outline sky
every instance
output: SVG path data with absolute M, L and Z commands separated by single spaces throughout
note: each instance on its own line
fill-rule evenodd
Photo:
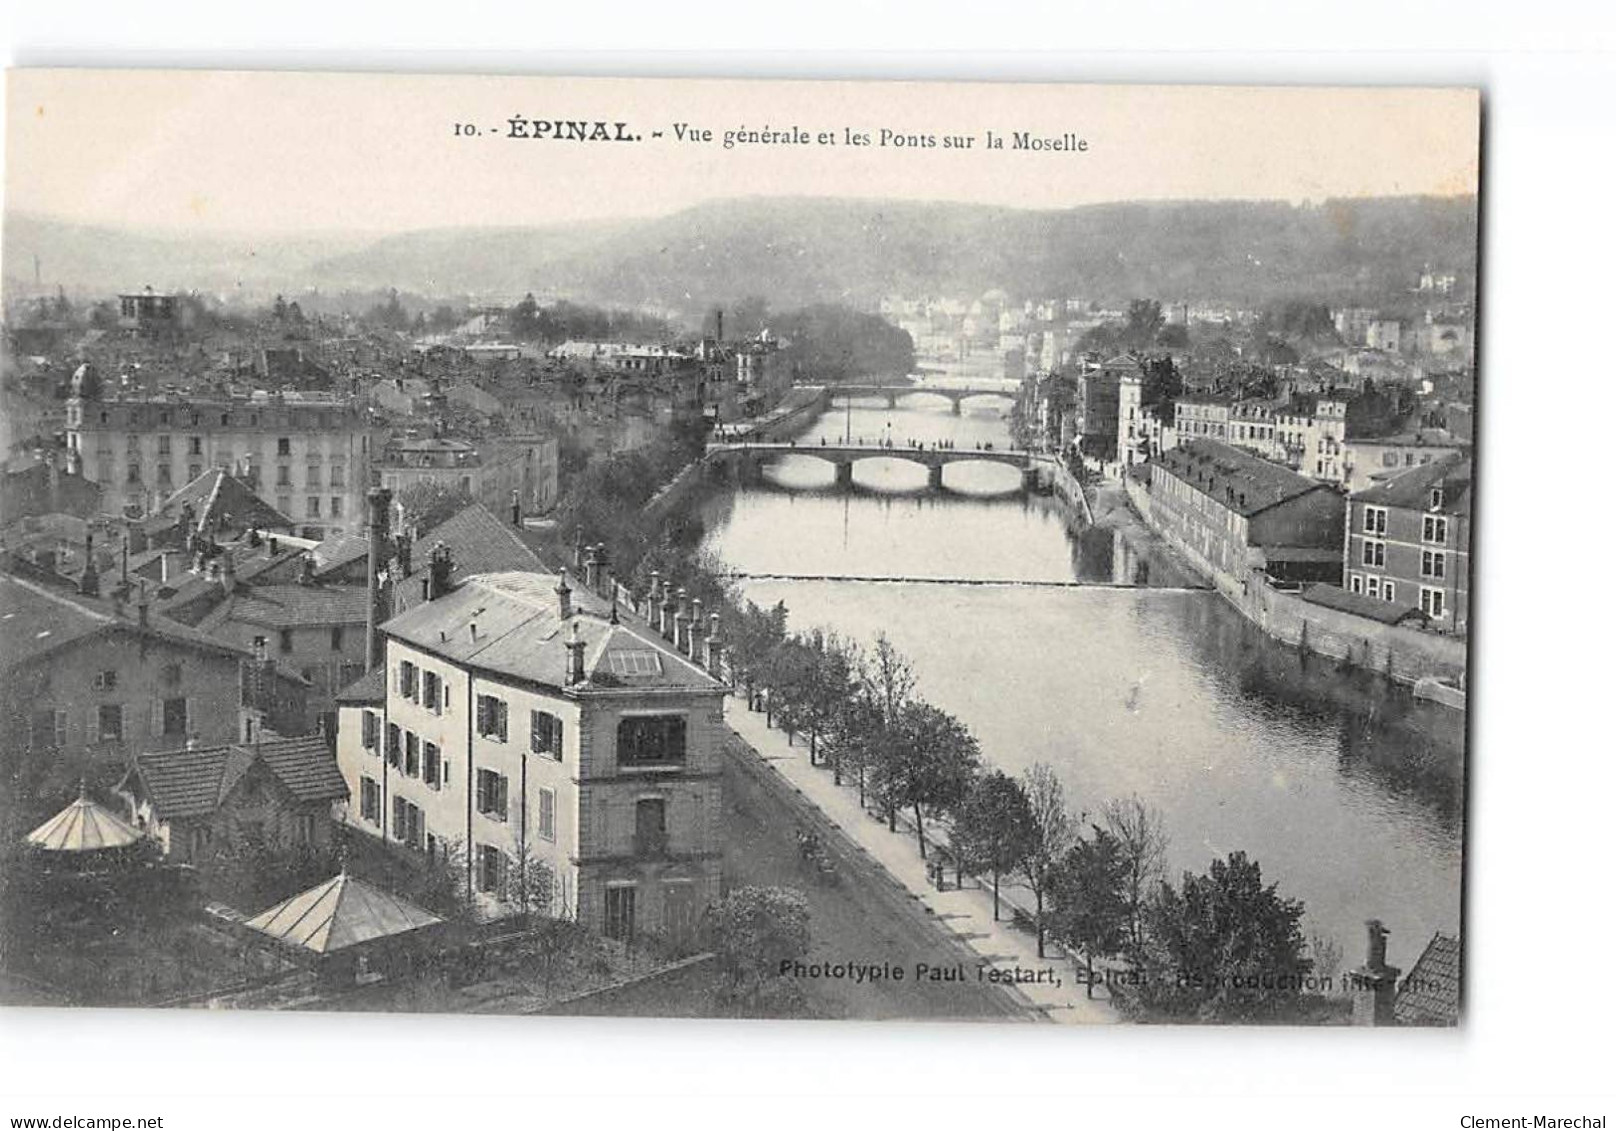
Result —
M 6 104 L 5 207 L 77 222 L 209 234 L 383 233 L 439 227 L 541 225 L 664 214 L 714 198 L 787 195 L 942 200 L 1047 209 L 1124 199 L 1321 199 L 1337 196 L 1474 193 L 1477 187 L 1480 95 L 1472 89 L 1145 86 L 497 77 L 263 72 L 37 70 L 9 71 Z M 638 142 L 577 142 L 509 137 L 511 118 L 625 122 Z M 721 144 L 727 130 L 801 129 L 809 144 Z M 1015 132 L 1086 142 L 1087 150 L 1015 151 L 1010 140 Z M 934 147 L 881 145 L 882 132 L 933 137 Z M 678 140 L 677 123 L 714 131 L 712 143 Z M 989 130 L 1007 140 L 1002 151 L 985 147 Z M 968 150 L 944 146 L 948 136 L 972 139 Z M 869 146 L 850 145 L 849 131 L 869 136 Z

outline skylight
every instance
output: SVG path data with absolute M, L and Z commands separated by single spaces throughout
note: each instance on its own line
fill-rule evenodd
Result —
M 608 654 L 609 663 L 614 674 L 621 676 L 653 676 L 662 674 L 661 658 L 657 652 L 649 650 L 611 650 Z

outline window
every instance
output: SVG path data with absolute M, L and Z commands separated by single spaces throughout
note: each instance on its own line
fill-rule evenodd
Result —
M 281 629 L 279 633 L 279 648 L 282 653 L 289 653 L 293 651 L 293 631 L 290 629 Z
M 329 474 L 330 486 L 334 488 L 340 488 L 345 486 L 345 467 L 341 464 L 333 464 L 329 470 Z M 333 513 L 337 513 L 334 506 Z
M 1446 572 L 1446 553 L 1442 551 L 1421 550 L 1421 576 L 1436 579 L 1444 579 Z
M 557 761 L 563 760 L 563 723 L 559 718 L 547 712 L 536 710 L 531 712 L 531 727 L 530 748 L 533 753 L 548 755 Z
M 477 887 L 479 892 L 503 899 L 506 874 L 506 863 L 504 855 L 497 847 L 488 845 L 479 845 L 477 861 Z
M 372 824 L 380 824 L 381 797 L 379 783 L 368 776 L 362 776 L 360 780 L 360 802 L 361 818 Z
M 340 496 L 333 496 L 330 500 L 330 506 L 329 513 L 331 517 L 336 518 L 342 517 L 342 500 Z M 337 487 L 337 484 L 332 485 Z
M 1387 451 L 1383 453 L 1382 462 L 1384 467 L 1397 467 L 1399 460 L 1399 455 L 1394 451 Z
M 477 734 L 504 742 L 508 737 L 508 708 L 506 702 L 494 696 L 479 695 L 477 699 Z
M 160 733 L 164 736 L 184 736 L 188 731 L 188 717 L 187 700 L 183 697 L 172 697 L 161 700 L 158 704 L 160 709 L 158 718 L 161 728 Z
M 656 764 L 684 762 L 686 754 L 686 719 L 680 715 L 634 717 L 625 719 L 619 723 L 617 741 L 618 759 L 619 765 Z
M 139 464 L 133 462 L 128 464 L 126 471 L 126 482 L 130 484 L 139 484 L 142 480 L 141 470 Z
M 538 808 L 536 826 L 537 835 L 547 840 L 555 841 L 556 835 L 555 825 L 556 805 L 556 795 L 554 790 L 546 787 L 540 787 L 538 794 Z
M 315 816 L 311 813 L 299 813 L 293 815 L 292 828 L 292 835 L 294 842 L 301 844 L 312 844 L 315 839 Z
M 1385 542 L 1367 539 L 1363 541 L 1362 552 L 1362 564 L 1368 566 L 1385 567 Z
M 476 801 L 478 812 L 493 819 L 503 821 L 507 819 L 508 809 L 508 778 L 490 769 L 478 769 L 476 781 Z
M 163 435 L 158 438 L 158 453 L 161 455 L 170 455 L 172 450 L 171 447 L 171 437 L 167 435 Z
M 277 478 L 276 482 L 277 486 L 291 486 L 290 472 L 290 468 L 285 466 L 280 466 L 277 470 Z
M 99 671 L 93 678 L 93 686 L 95 690 L 106 691 L 114 690 L 117 685 L 117 672 L 111 669 Z
M 1352 593 L 1359 594 L 1363 593 L 1363 575 L 1354 573 L 1349 576 L 1349 588 Z
M 1395 584 L 1392 580 L 1388 579 L 1384 581 L 1382 592 L 1383 599 L 1387 602 L 1394 602 L 1396 589 Z
M 436 713 L 442 713 L 441 699 L 442 679 L 436 672 L 423 670 L 421 675 L 422 689 L 422 705 Z
M 1420 597 L 1420 607 L 1423 612 L 1433 619 L 1440 619 L 1444 614 L 1445 593 L 1439 589 L 1422 587 Z
M 607 937 L 626 941 L 633 938 L 635 923 L 635 887 L 628 885 L 607 887 L 605 903 L 604 932 Z
M 375 712 L 365 709 L 362 713 L 362 747 L 374 753 L 377 749 L 379 741 L 380 719 Z
M 1441 545 L 1447 542 L 1447 518 L 1440 516 L 1427 515 L 1422 518 L 1422 540 L 1426 542 Z
M 425 827 L 423 814 L 420 808 L 409 802 L 405 798 L 395 795 L 393 799 L 393 835 L 395 839 L 409 847 L 419 850 L 424 848 Z
M 1373 575 L 1366 577 L 1366 595 L 1374 597 L 1379 597 L 1380 579 Z
M 1387 521 L 1388 511 L 1385 507 L 1364 506 L 1363 532 L 1369 534 L 1384 535 L 1387 530 Z
M 648 798 L 637 800 L 635 808 L 635 855 L 640 856 L 660 856 L 666 852 L 668 845 L 666 821 L 666 801 L 660 798 Z
M 403 768 L 406 775 L 410 777 L 420 777 L 420 741 L 416 733 L 405 731 L 404 763 Z
M 1444 504 L 1444 494 L 1441 487 L 1435 487 L 1431 489 L 1429 497 L 1429 508 L 1433 510 L 1441 509 Z
M 389 765 L 396 769 L 401 765 L 402 757 L 402 749 L 401 734 L 399 725 L 388 723 L 386 734 L 386 759 Z
M 200 437 L 196 436 L 189 437 L 189 454 L 194 455 L 198 455 L 202 454 L 202 441 Z
M 418 675 L 419 670 L 415 664 L 409 661 L 401 661 L 399 668 L 399 692 L 402 697 L 415 702 L 417 697 Z
M 194 859 L 202 855 L 210 848 L 212 839 L 212 829 L 202 824 L 191 827 L 190 834 L 190 856 Z
M 35 751 L 56 750 L 66 746 L 67 738 L 67 712 L 63 710 L 43 710 L 31 713 L 29 728 L 29 749 Z
M 320 498 L 317 496 L 308 496 L 306 499 L 306 513 L 307 517 L 315 518 L 320 517 Z
M 95 708 L 95 733 L 99 741 L 122 741 L 123 735 L 122 706 L 118 704 L 104 704 Z
M 291 455 L 291 442 L 289 437 L 281 437 L 277 439 L 277 455 L 283 457 Z
M 433 788 L 440 788 L 443 783 L 443 778 L 440 747 L 435 743 L 424 743 L 423 750 L 423 768 L 422 777 L 424 782 Z

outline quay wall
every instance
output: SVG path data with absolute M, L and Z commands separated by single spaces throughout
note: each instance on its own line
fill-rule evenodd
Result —
M 1262 572 L 1253 570 L 1244 579 L 1217 569 L 1190 548 L 1173 540 L 1152 516 L 1147 486 L 1127 476 L 1124 480 L 1129 500 L 1148 527 L 1212 582 L 1217 591 L 1249 621 L 1275 640 L 1313 654 L 1329 657 L 1366 670 L 1378 672 L 1394 682 L 1411 685 L 1427 677 L 1463 686 L 1467 669 L 1467 644 L 1463 639 L 1382 623 L 1307 602 L 1295 591 L 1277 588 Z

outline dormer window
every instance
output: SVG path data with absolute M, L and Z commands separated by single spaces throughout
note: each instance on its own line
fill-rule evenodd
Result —
M 1429 509 L 1433 510 L 1437 510 L 1441 509 L 1444 503 L 1443 489 L 1439 486 L 1431 488 L 1429 502 Z

